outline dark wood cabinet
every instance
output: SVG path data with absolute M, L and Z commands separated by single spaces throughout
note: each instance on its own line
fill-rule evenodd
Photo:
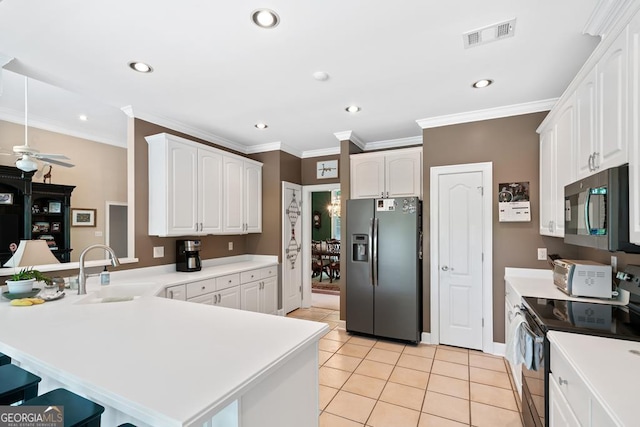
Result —
M 9 247 L 10 242 L 18 244 L 20 240 L 39 239 L 46 240 L 53 253 L 60 262 L 69 262 L 72 249 L 70 237 L 70 207 L 71 195 L 75 186 L 48 184 L 33 182 L 33 172 L 27 173 L 21 171 L 14 167 L 0 166 L 0 262 L 4 263 L 12 256 Z

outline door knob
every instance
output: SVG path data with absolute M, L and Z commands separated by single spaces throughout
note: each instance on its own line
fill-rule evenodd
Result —
M 441 267 L 442 271 L 448 271 L 449 269 L 449 267 L 447 266 L 443 266 Z

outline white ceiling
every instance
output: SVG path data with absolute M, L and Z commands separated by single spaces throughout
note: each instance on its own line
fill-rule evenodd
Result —
M 421 137 L 422 131 L 415 121 L 519 104 L 536 103 L 559 97 L 598 43 L 600 38 L 582 34 L 598 0 L 405 0 L 398 2 L 377 0 L 269 1 L 139 0 L 0 0 L 0 55 L 15 58 L 4 68 L 52 85 L 31 82 L 29 94 L 30 123 L 49 122 L 51 128 L 68 129 L 80 136 L 94 135 L 93 139 L 125 146 L 126 122 L 122 107 L 132 106 L 134 116 L 249 152 L 265 149 L 265 144 L 280 143 L 285 150 L 302 155 L 332 151 L 338 147 L 337 132 L 353 131 L 363 143 Z M 462 33 L 512 19 L 517 18 L 514 37 L 465 50 Z M 16 75 L 4 71 L 0 118 L 23 115 L 23 80 Z M 274 10 L 281 16 L 281 25 L 269 30 L 256 27 L 249 18 L 252 11 L 263 6 Z M 146 75 L 132 71 L 127 64 L 134 59 L 150 63 L 156 71 Z M 495 84 L 479 91 L 470 86 L 480 78 L 494 78 Z M 315 70 L 329 73 L 330 79 L 322 83 L 313 79 Z M 361 106 L 362 112 L 352 115 L 343 109 L 352 103 Z M 9 148 L 23 141 L 0 141 L 1 148 Z M 261 132 L 253 125 L 260 121 L 270 126 Z M 89 116 L 87 123 L 76 120 L 81 112 Z

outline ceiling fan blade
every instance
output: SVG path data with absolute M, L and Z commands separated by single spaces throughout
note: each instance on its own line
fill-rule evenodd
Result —
M 66 167 L 73 167 L 76 165 L 69 163 L 63 162 L 61 161 L 48 158 L 37 157 L 40 159 L 38 160 L 40 160 L 47 163 L 58 165 Z
M 39 153 L 37 154 L 33 154 L 33 158 L 34 157 L 41 159 L 52 159 L 50 158 L 57 159 L 63 159 L 70 160 L 68 157 L 62 154 L 55 154 L 43 153 Z

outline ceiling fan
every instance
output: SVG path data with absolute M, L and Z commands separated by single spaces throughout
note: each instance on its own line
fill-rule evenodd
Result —
M 17 168 L 25 172 L 31 172 L 38 169 L 38 165 L 37 160 L 66 167 L 73 167 L 73 164 L 62 161 L 63 160 L 69 160 L 69 158 L 62 154 L 49 154 L 41 153 L 36 149 L 28 145 L 28 79 L 25 75 L 25 132 L 24 145 L 13 146 L 13 152 L 0 151 L 0 155 L 15 155 L 17 158 L 15 163 Z

